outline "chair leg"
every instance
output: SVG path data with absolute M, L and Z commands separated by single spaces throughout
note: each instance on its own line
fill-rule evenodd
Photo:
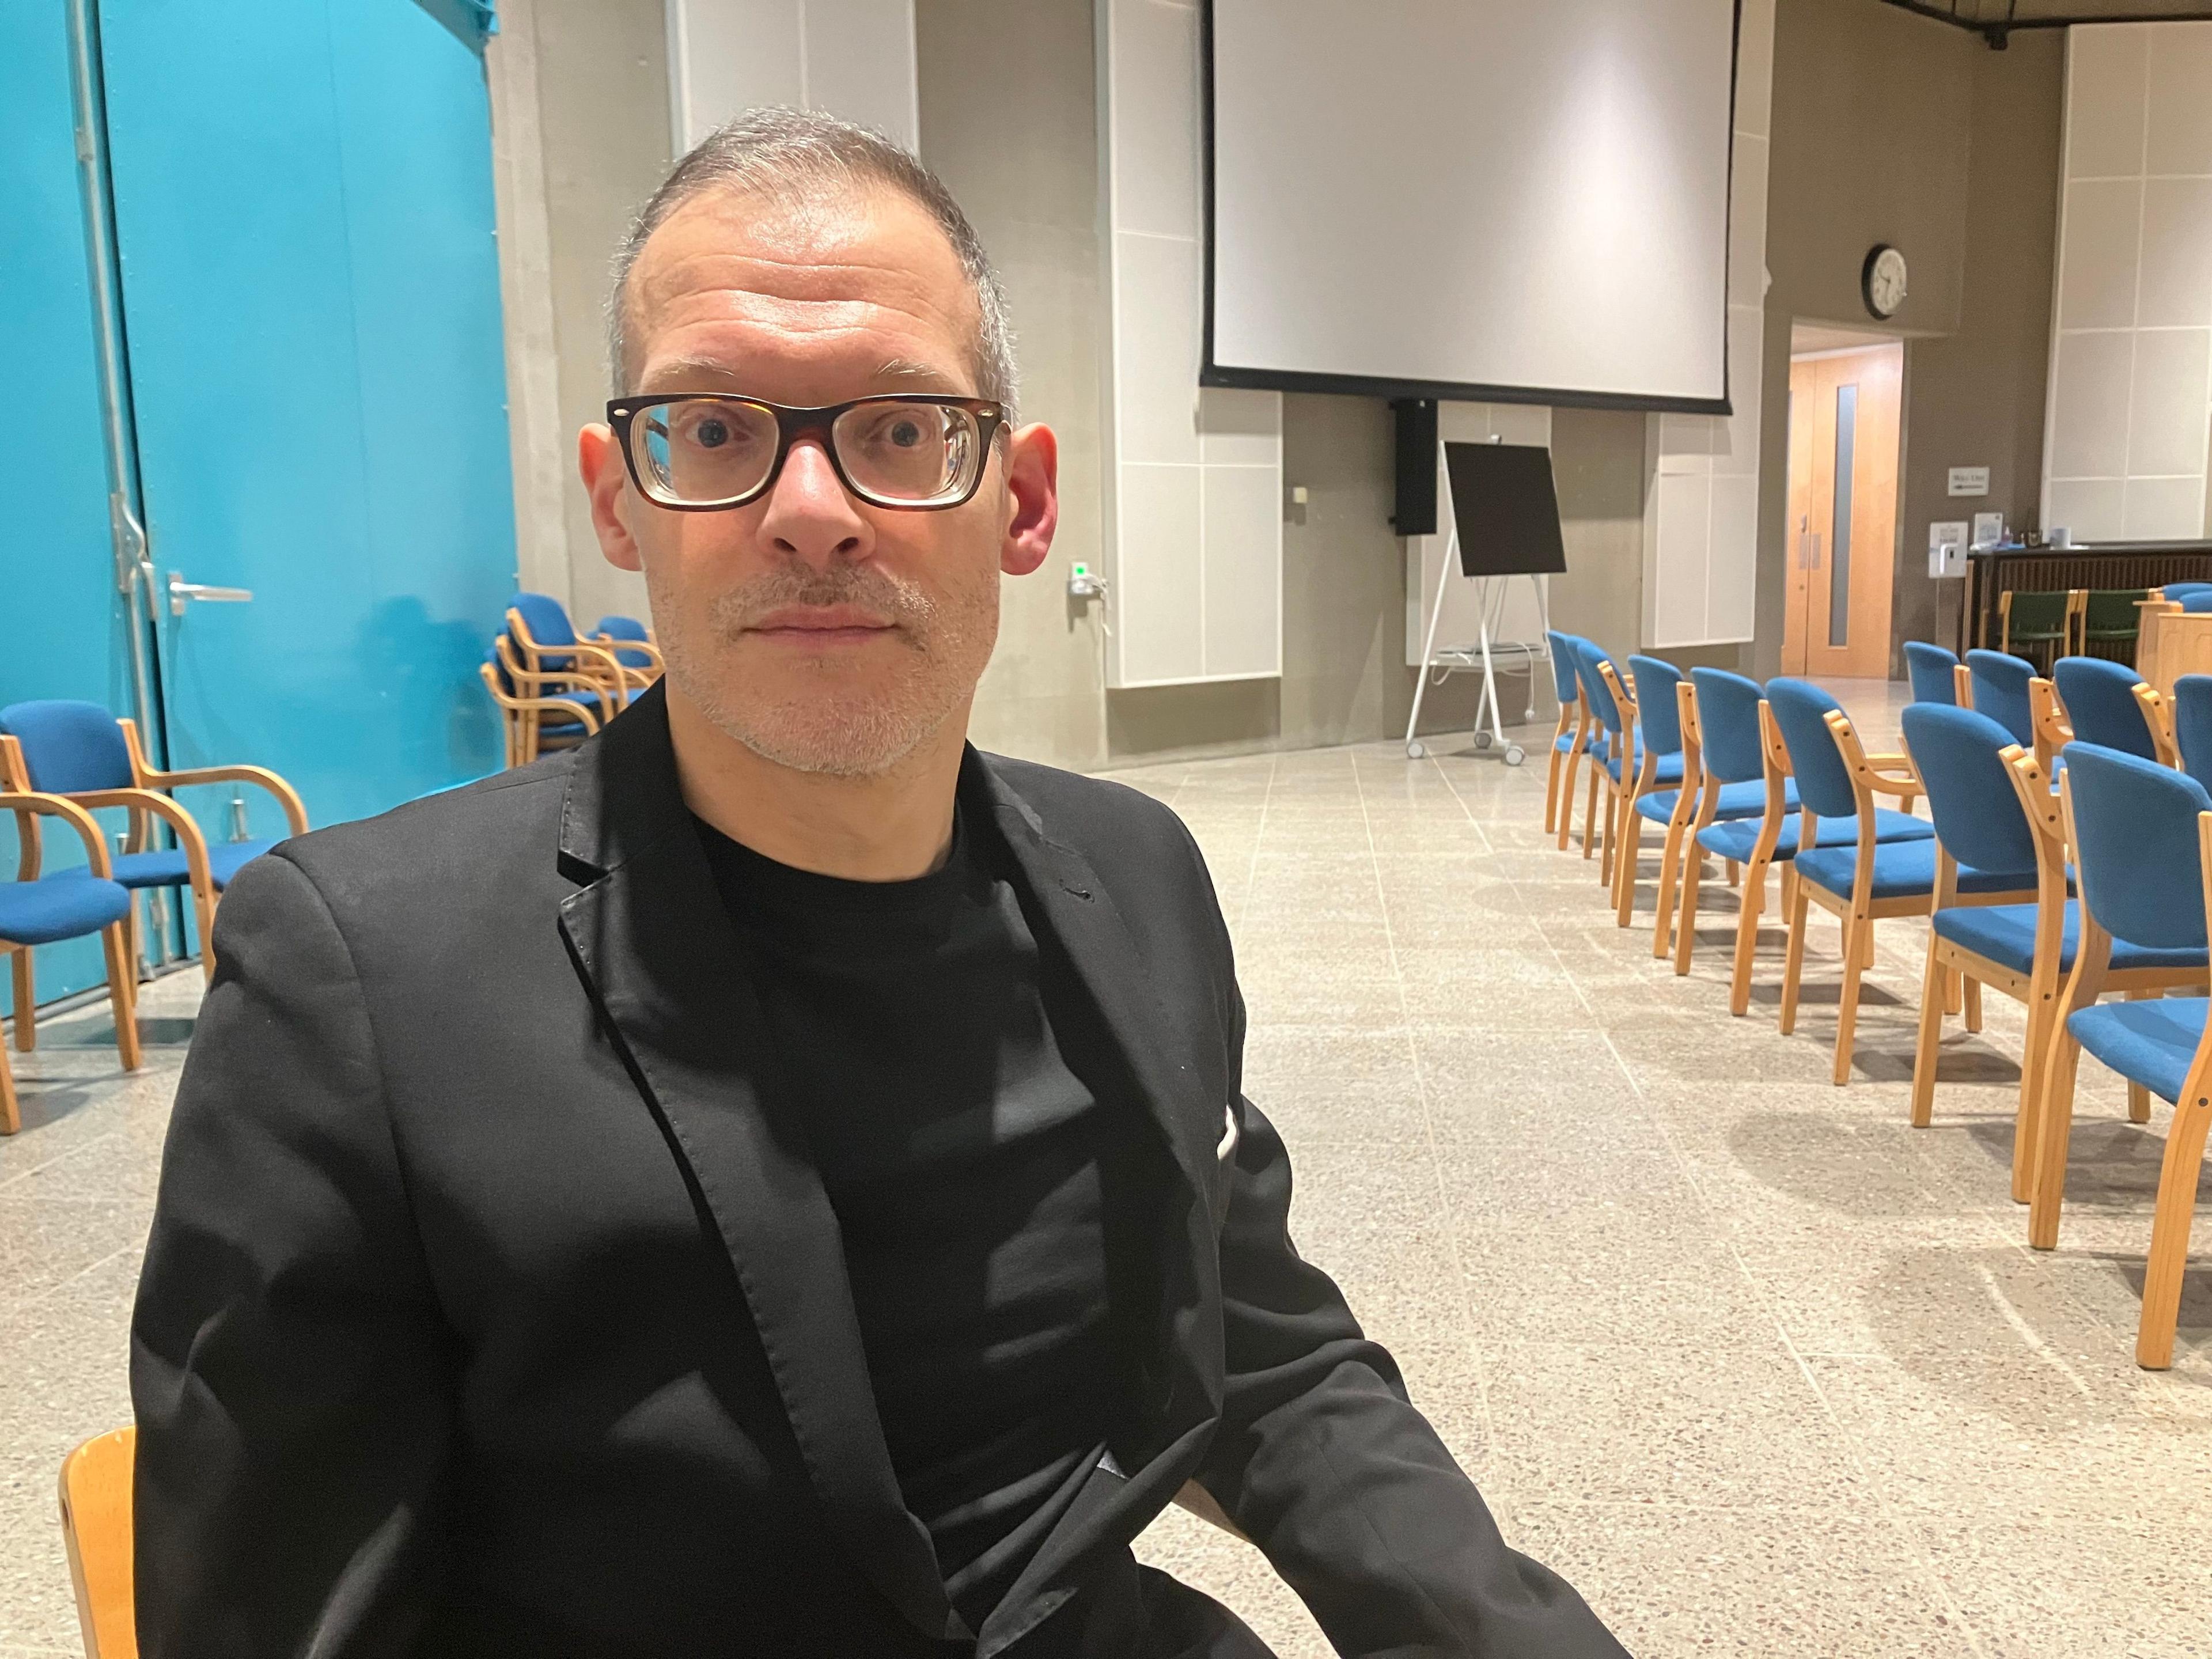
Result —
M 1969 976 L 1965 978 L 1962 1000 L 1965 1028 L 1969 1033 L 1979 1034 L 1983 1028 L 1982 985 L 1978 981 Z
M 1839 1087 L 1848 1084 L 1851 1068 L 1856 1024 L 1867 946 L 1873 929 L 1873 918 L 1855 912 L 1845 921 L 1846 934 L 1843 953 L 1843 980 L 1838 1010 L 1832 1081 Z
M 1666 957 L 1671 940 L 1670 927 L 1674 914 L 1676 884 L 1681 874 L 1682 844 L 1686 838 L 1685 827 L 1677 823 L 1670 823 L 1662 843 L 1661 872 L 1656 901 L 1652 955 L 1656 960 Z
M 1599 879 L 1610 892 L 1613 870 L 1618 811 L 1618 792 L 1607 790 L 1599 847 Z
M 1585 861 L 1593 856 L 1598 835 L 1598 816 L 1599 797 L 1602 770 L 1593 756 L 1585 803 L 1582 854 Z
M 1779 1030 L 1784 1036 L 1794 1034 L 1802 962 L 1803 946 L 1810 899 L 1801 890 L 1790 909 L 1788 939 L 1780 1005 Z M 1748 982 L 1748 964 L 1746 961 L 1744 989 L 1747 998 Z
M 2026 1198 L 2030 1205 L 2029 1240 L 2032 1249 L 2055 1249 L 2059 1231 L 2069 1148 L 2071 1120 L 2081 1048 L 2066 1027 L 2063 1007 L 2053 1015 L 2050 1051 L 2038 1104 L 2039 1132 L 2033 1154 L 2033 1179 L 2025 1191 L 2016 1176 L 2013 1195 L 2016 1202 Z
M 1637 888 L 1640 859 L 1643 817 L 1633 810 L 1632 801 L 1630 809 L 1624 816 L 1624 830 L 1616 883 L 1617 892 L 1616 924 L 1620 928 L 1629 927 Z
M 216 902 L 215 896 L 203 890 L 195 884 L 191 889 L 204 980 L 211 985 L 216 971 L 216 955 L 212 935 Z
M 36 999 L 33 950 L 27 945 L 12 951 L 13 975 L 15 1047 L 22 1053 L 33 1052 L 36 1040 Z
M 139 1070 L 142 1060 L 140 1041 L 136 1024 L 135 1008 L 136 983 L 127 937 L 119 923 L 101 930 L 107 963 L 111 1005 L 116 1025 L 118 1050 L 123 1068 L 127 1072 Z
M 1741 894 L 1729 1005 L 1730 1015 L 1741 1018 L 1747 1012 L 1759 916 L 1763 906 L 1765 866 L 1755 860 L 1746 872 Z
M 1726 881 L 1729 887 L 1735 888 L 1740 885 L 1741 874 L 1741 867 L 1736 860 L 1731 859 L 1724 861 L 1724 870 Z
M 1949 975 L 1938 958 L 1938 937 L 1930 930 L 1927 953 L 1911 1100 L 1910 1121 L 1914 1127 L 1928 1127 L 1932 1121 L 1932 1103 L 1944 1010 L 1944 993 Z
M 2212 1126 L 2212 1076 L 2194 1066 L 2168 1131 L 2147 1263 L 2143 1300 L 2136 1346 L 2136 1363 L 2146 1369 L 2162 1370 L 2170 1366 L 2191 1230 L 2208 1132 Z
M 1947 969 L 1944 978 L 1943 994 L 1946 1016 L 1955 1016 L 1963 1012 L 1963 991 L 1964 975 L 1956 971 Z
M 1677 977 L 1688 975 L 1695 939 L 1695 927 L 1703 860 L 1702 850 L 1692 838 L 1685 848 L 1681 893 L 1675 926 L 1674 972 Z
M 1567 757 L 1559 793 L 1559 817 L 1557 830 L 1556 848 L 1563 852 L 1569 847 L 1578 772 L 1583 757 L 1578 744 Z
M 0 1135 L 12 1135 L 19 1131 L 21 1125 L 18 1102 L 11 1069 L 7 1060 L 4 1044 L 0 1046 Z
M 1568 757 L 1566 752 L 1559 748 L 1555 738 L 1547 769 L 1544 830 L 1548 835 L 1555 830 L 1559 803 L 1559 786 Z
M 2150 1115 L 2150 1093 L 2146 1086 L 2130 1080 L 2128 1090 L 2129 1101 L 2128 1114 L 2130 1121 L 2138 1125 L 2149 1122 Z M 2154 990 L 2135 990 L 2127 994 L 2128 1001 L 2154 1000 L 2163 995 L 2161 992 Z

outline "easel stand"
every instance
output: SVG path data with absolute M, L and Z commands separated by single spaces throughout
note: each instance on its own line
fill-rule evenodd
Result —
M 1506 738 L 1496 689 L 1498 670 L 1493 653 L 1519 653 L 1529 672 L 1528 701 L 1523 720 L 1534 721 L 1536 665 L 1544 655 L 1534 643 L 1495 641 L 1493 635 L 1503 615 L 1509 577 L 1474 578 L 1480 619 L 1477 644 L 1437 649 L 1436 640 L 1448 586 L 1460 562 L 1458 520 L 1451 507 L 1449 477 L 1444 481 L 1443 520 L 1449 527 L 1425 642 L 1420 672 L 1406 733 L 1406 751 L 1409 759 L 1422 759 L 1428 750 L 1415 734 L 1425 695 L 1433 673 L 1439 681 L 1454 672 L 1480 671 L 1485 678 L 1474 737 L 1478 751 L 1498 747 L 1507 765 L 1519 767 L 1526 758 L 1522 746 Z M 1549 635 L 1548 609 L 1544 585 L 1538 576 L 1530 574 L 1542 629 Z M 1483 725 L 1485 709 L 1490 724 Z

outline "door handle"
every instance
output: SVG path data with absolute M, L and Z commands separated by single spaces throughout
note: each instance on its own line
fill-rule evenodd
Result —
M 198 584 L 186 581 L 179 574 L 173 572 L 167 583 L 172 617 L 183 617 L 190 601 L 234 603 L 251 602 L 254 596 L 250 589 Z

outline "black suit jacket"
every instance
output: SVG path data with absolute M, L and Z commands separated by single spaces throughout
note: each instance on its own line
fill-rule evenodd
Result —
M 947 1603 L 927 1532 L 903 1506 L 875 1414 L 834 1213 L 800 1146 L 776 1127 L 757 1000 L 677 785 L 664 703 L 656 691 L 579 750 L 469 788 L 289 842 L 240 874 L 216 923 L 219 965 L 179 1091 L 133 1329 L 138 1619 L 147 1659 L 419 1655 L 1243 1655 L 1265 1651 L 1224 1609 L 1132 1562 L 1127 1542 L 1194 1477 L 1305 1599 L 1342 1652 L 1579 1658 L 1621 1651 L 1564 1582 L 1504 1547 L 1484 1505 L 1323 1273 L 1299 1260 L 1285 1231 L 1291 1177 L 1282 1141 L 1239 1090 L 1243 1017 L 1226 933 L 1196 846 L 1164 806 L 1115 784 L 969 752 L 962 798 L 1010 847 L 1034 928 L 1072 962 L 1126 1078 L 1143 1219 L 1113 1279 L 1131 1354 L 1128 1419 L 1008 1595 L 971 1640 Z

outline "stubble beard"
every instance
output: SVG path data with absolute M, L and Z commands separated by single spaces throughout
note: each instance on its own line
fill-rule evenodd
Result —
M 668 678 L 715 727 L 763 759 L 801 773 L 848 778 L 876 777 L 897 767 L 939 731 L 972 691 L 996 640 L 996 586 L 994 579 L 955 587 L 941 600 L 878 568 L 840 565 L 827 571 L 787 568 L 715 596 L 698 621 L 659 629 Z M 889 642 L 860 647 L 872 654 L 899 653 L 889 678 L 850 676 L 836 655 L 788 664 L 775 687 L 748 679 L 745 655 L 786 648 L 746 639 L 752 620 L 783 606 L 860 605 L 895 623 Z M 647 566 L 649 596 L 655 617 L 683 617 L 686 603 Z

